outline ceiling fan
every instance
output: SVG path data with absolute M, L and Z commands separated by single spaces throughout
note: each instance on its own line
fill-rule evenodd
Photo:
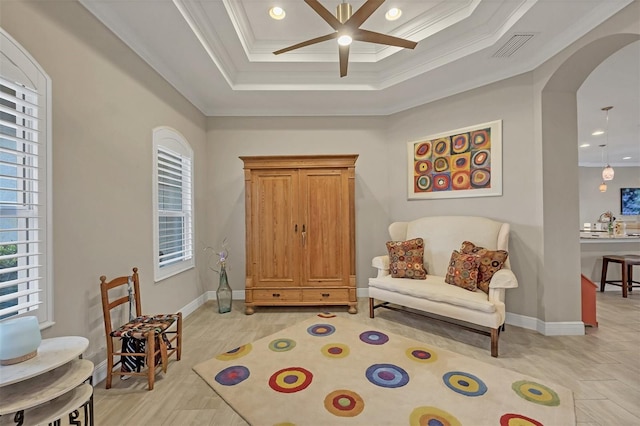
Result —
M 333 28 L 335 32 L 319 37 L 304 41 L 288 47 L 272 52 L 277 55 L 307 46 L 333 39 L 338 39 L 339 49 L 340 77 L 346 76 L 348 67 L 349 47 L 353 40 L 413 49 L 418 43 L 412 41 L 359 28 L 386 0 L 367 0 L 353 15 L 350 3 L 344 2 L 338 5 L 336 17 L 316 0 L 303 0 Z

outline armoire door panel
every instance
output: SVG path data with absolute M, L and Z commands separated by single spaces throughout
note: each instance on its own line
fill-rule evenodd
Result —
M 301 193 L 304 198 L 303 207 L 303 218 L 307 231 L 306 241 L 302 251 L 303 285 L 314 286 L 333 285 L 343 283 L 346 273 L 343 259 L 348 250 L 349 236 L 345 231 L 346 227 L 344 221 L 349 216 L 343 213 L 348 210 L 348 201 L 345 197 L 343 173 L 339 170 L 329 170 L 320 169 L 301 172 Z
M 298 211 L 296 199 L 298 191 L 298 174 L 290 171 L 285 173 L 271 172 L 260 173 L 254 180 L 253 212 L 252 217 L 255 236 L 254 241 L 254 273 L 256 286 L 292 285 L 298 285 L 299 267 L 297 242 L 300 231 L 296 229 Z

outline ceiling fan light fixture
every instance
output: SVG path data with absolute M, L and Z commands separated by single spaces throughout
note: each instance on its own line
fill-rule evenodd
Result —
M 342 46 L 349 46 L 352 42 L 353 40 L 351 36 L 344 34 L 346 35 L 341 35 L 337 40 L 338 44 Z
M 344 77 L 347 75 L 349 56 L 349 46 L 354 39 L 360 42 L 373 43 L 409 49 L 413 49 L 417 46 L 417 42 L 361 28 L 362 24 L 383 4 L 385 0 L 367 0 L 353 14 L 351 5 L 344 0 L 338 6 L 335 16 L 317 0 L 304 0 L 327 24 L 333 28 L 334 32 L 300 42 L 272 52 L 276 55 L 330 40 L 337 39 L 339 46 L 338 51 L 339 55 L 340 77 Z
M 269 14 L 271 18 L 277 20 L 281 20 L 285 18 L 286 14 L 285 10 L 279 6 L 275 6 L 269 9 Z
M 402 13 L 401 9 L 393 7 L 394 8 L 389 9 L 385 15 L 386 20 L 391 21 L 397 20 L 402 14 Z

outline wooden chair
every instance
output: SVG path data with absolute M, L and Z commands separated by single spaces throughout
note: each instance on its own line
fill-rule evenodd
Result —
M 100 276 L 100 283 L 107 345 L 107 368 L 106 389 L 111 388 L 113 375 L 148 376 L 148 390 L 152 390 L 154 386 L 157 359 L 161 359 L 163 372 L 167 370 L 168 357 L 175 353 L 177 361 L 181 359 L 182 339 L 182 313 L 170 314 L 142 315 L 139 281 L 138 268 L 134 267 L 132 276 L 121 276 L 108 281 L 105 276 Z M 122 305 L 129 304 L 129 318 L 133 317 L 132 306 L 135 302 L 135 317 L 121 326 L 114 326 L 112 315 L 112 310 Z M 123 352 L 121 344 L 114 344 L 114 340 L 124 338 L 135 339 L 144 343 L 144 351 L 130 352 Z M 146 364 L 145 368 L 134 371 L 122 371 L 123 356 L 130 357 L 142 364 Z M 121 368 L 118 372 L 113 369 L 120 364 Z M 114 358 L 118 358 L 114 363 Z
M 600 291 L 604 293 L 606 284 L 610 284 L 622 287 L 622 297 L 627 299 L 628 291 L 632 291 L 634 287 L 640 287 L 640 281 L 633 281 L 633 266 L 640 266 L 640 255 L 628 254 L 625 255 L 607 255 L 603 256 L 603 260 L 601 274 L 601 282 Z M 607 275 L 608 265 L 610 262 L 615 263 L 619 263 L 621 266 L 621 280 L 607 280 Z

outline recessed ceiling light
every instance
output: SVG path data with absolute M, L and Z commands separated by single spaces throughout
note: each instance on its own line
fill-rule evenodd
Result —
M 285 18 L 286 14 L 286 13 L 283 8 L 276 6 L 273 7 L 269 9 L 269 13 L 270 17 L 276 20 L 281 20 Z
M 584 143 L 579 146 L 581 148 L 585 148 L 590 146 L 590 144 L 588 143 Z
M 398 8 L 393 7 L 395 8 L 388 9 L 390 10 L 385 14 L 385 18 L 390 21 L 392 21 L 396 20 L 402 15 L 402 11 Z
M 605 133 L 603 130 L 599 129 L 595 130 L 592 134 L 592 136 L 597 136 L 601 135 Z
M 627 157 L 623 157 L 623 160 L 628 160 L 632 158 L 633 157 L 628 156 Z

